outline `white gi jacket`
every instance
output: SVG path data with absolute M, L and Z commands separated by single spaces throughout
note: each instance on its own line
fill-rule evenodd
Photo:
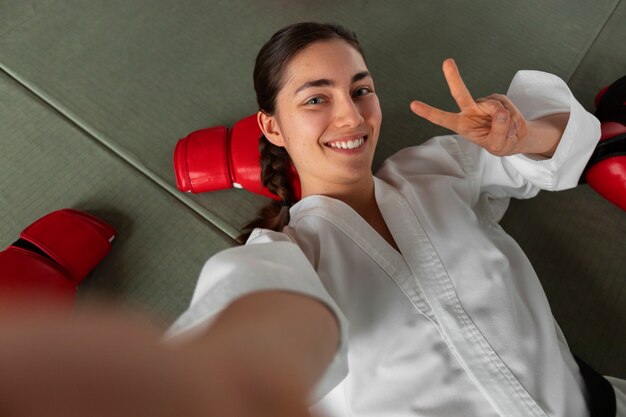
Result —
M 399 152 L 385 162 L 375 177 L 375 196 L 383 216 L 399 248 L 400 254 L 345 203 L 325 196 L 308 196 L 290 208 L 291 221 L 282 233 L 256 229 L 245 246 L 227 250 L 211 258 L 203 268 L 190 307 L 171 328 L 170 335 L 207 323 L 234 298 L 263 289 L 281 289 L 310 295 L 328 305 L 340 322 L 341 342 L 337 354 L 318 385 L 314 399 L 321 399 L 311 410 L 329 416 L 408 416 L 587 416 L 584 383 L 531 264 L 518 245 L 498 224 L 508 205 L 509 197 L 530 198 L 541 190 L 558 190 L 574 187 L 600 136 L 599 122 L 574 99 L 566 84 L 556 76 L 536 71 L 521 71 L 515 76 L 507 94 L 529 121 L 553 113 L 570 112 L 570 119 L 553 158 L 543 160 L 523 155 L 497 157 L 458 136 L 442 136 Z

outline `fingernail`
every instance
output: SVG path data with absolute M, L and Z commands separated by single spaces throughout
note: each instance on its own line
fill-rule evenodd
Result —
M 507 119 L 507 115 L 504 113 L 498 113 L 496 116 L 496 120 L 499 121 L 505 121 Z

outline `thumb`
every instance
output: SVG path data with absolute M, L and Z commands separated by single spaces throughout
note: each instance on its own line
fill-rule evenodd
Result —
M 493 115 L 492 124 L 490 135 L 493 138 L 506 138 L 509 130 L 510 120 L 510 116 L 508 111 L 498 111 Z

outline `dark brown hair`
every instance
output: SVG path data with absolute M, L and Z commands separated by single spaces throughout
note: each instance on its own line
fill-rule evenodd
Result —
M 276 98 L 284 83 L 284 72 L 290 61 L 301 51 L 315 42 L 337 39 L 344 40 L 352 46 L 365 58 L 356 36 L 353 32 L 337 24 L 326 24 L 311 22 L 304 22 L 287 26 L 279 30 L 266 42 L 257 55 L 253 76 L 257 102 L 260 110 L 269 115 L 273 115 L 276 110 Z M 263 134 L 258 142 L 261 155 L 261 182 L 273 193 L 280 197 L 281 201 L 272 201 L 258 211 L 258 217 L 246 225 L 237 239 L 237 243 L 244 244 L 255 228 L 263 228 L 280 231 L 289 223 L 289 209 L 296 201 L 296 196 L 289 180 L 288 174 L 291 164 L 291 160 L 286 150 L 271 143 Z

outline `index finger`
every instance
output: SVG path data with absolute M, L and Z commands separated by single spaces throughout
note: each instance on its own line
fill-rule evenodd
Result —
M 474 105 L 475 103 L 469 91 L 465 85 L 462 79 L 459 71 L 454 60 L 452 58 L 448 58 L 442 63 L 443 71 L 451 93 L 461 110 L 463 110 Z

